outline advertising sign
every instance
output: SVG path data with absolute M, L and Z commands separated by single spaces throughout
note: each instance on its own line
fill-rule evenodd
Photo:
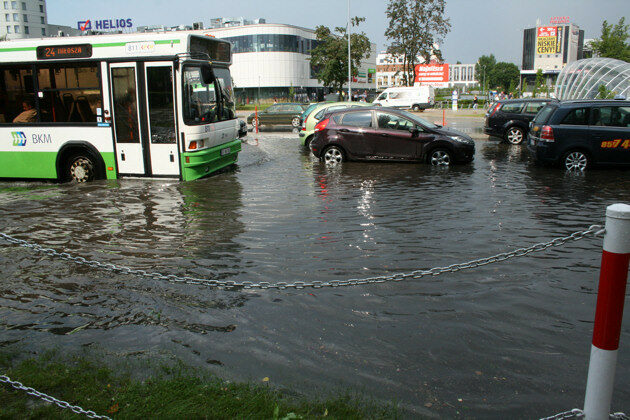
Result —
M 415 66 L 415 82 L 424 85 L 430 85 L 436 87 L 447 85 L 449 80 L 449 64 L 420 64 Z
M 555 54 L 561 52 L 560 31 L 561 28 L 554 26 L 543 26 L 537 28 L 537 35 L 536 54 Z
M 129 29 L 133 27 L 133 23 L 131 18 L 118 18 L 114 19 L 105 19 L 97 20 L 87 19 L 83 21 L 77 21 L 77 28 L 82 31 L 91 30 L 114 30 Z

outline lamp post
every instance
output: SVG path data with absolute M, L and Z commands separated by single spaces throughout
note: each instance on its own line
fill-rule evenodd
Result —
M 347 24 L 348 46 L 348 101 L 351 101 L 352 98 L 351 93 L 351 84 L 352 80 L 351 75 L 351 44 L 350 40 L 351 36 L 351 32 L 350 11 L 350 0 L 348 0 L 348 20 Z

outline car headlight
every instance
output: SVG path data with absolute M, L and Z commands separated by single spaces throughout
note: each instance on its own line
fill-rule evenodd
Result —
M 449 138 L 451 138 L 453 140 L 464 143 L 468 143 L 467 139 L 462 138 L 464 137 L 456 136 L 449 136 Z

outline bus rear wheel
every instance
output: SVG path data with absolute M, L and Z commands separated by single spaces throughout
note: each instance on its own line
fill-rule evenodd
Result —
M 91 181 L 96 178 L 96 174 L 95 163 L 92 157 L 87 154 L 77 154 L 68 159 L 66 166 L 66 176 L 69 181 L 73 182 L 82 183 Z

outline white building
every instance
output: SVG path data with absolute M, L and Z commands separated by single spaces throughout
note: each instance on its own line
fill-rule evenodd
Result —
M 456 87 L 467 89 L 477 84 L 474 75 L 475 64 L 451 64 L 433 63 L 425 65 L 423 57 L 417 57 L 417 64 L 420 64 L 414 73 L 414 84 L 423 84 L 432 86 L 436 88 Z M 377 55 L 377 69 L 376 76 L 377 90 L 381 91 L 389 87 L 401 86 L 404 84 L 403 63 L 404 58 L 383 52 Z
M 233 62 L 231 71 L 235 86 L 235 91 L 239 99 L 245 102 L 254 100 L 259 97 L 264 98 L 286 98 L 306 101 L 320 99 L 327 92 L 317 78 L 310 62 L 310 51 L 318 45 L 314 30 L 291 25 L 266 23 L 235 25 L 235 20 L 229 20 L 229 26 L 206 29 L 204 33 L 230 41 L 233 47 Z M 358 76 L 353 81 L 351 87 L 353 91 L 375 90 L 376 57 L 375 44 L 372 44 L 372 54 L 362 62 Z M 296 98 L 289 98 L 291 91 Z M 220 20 L 214 18 L 213 23 Z
M 0 37 L 6 37 L 6 39 L 15 39 L 46 36 L 49 35 L 48 30 L 47 23 L 46 4 L 45 0 L 4 0 L 0 2 L 1 12 Z

